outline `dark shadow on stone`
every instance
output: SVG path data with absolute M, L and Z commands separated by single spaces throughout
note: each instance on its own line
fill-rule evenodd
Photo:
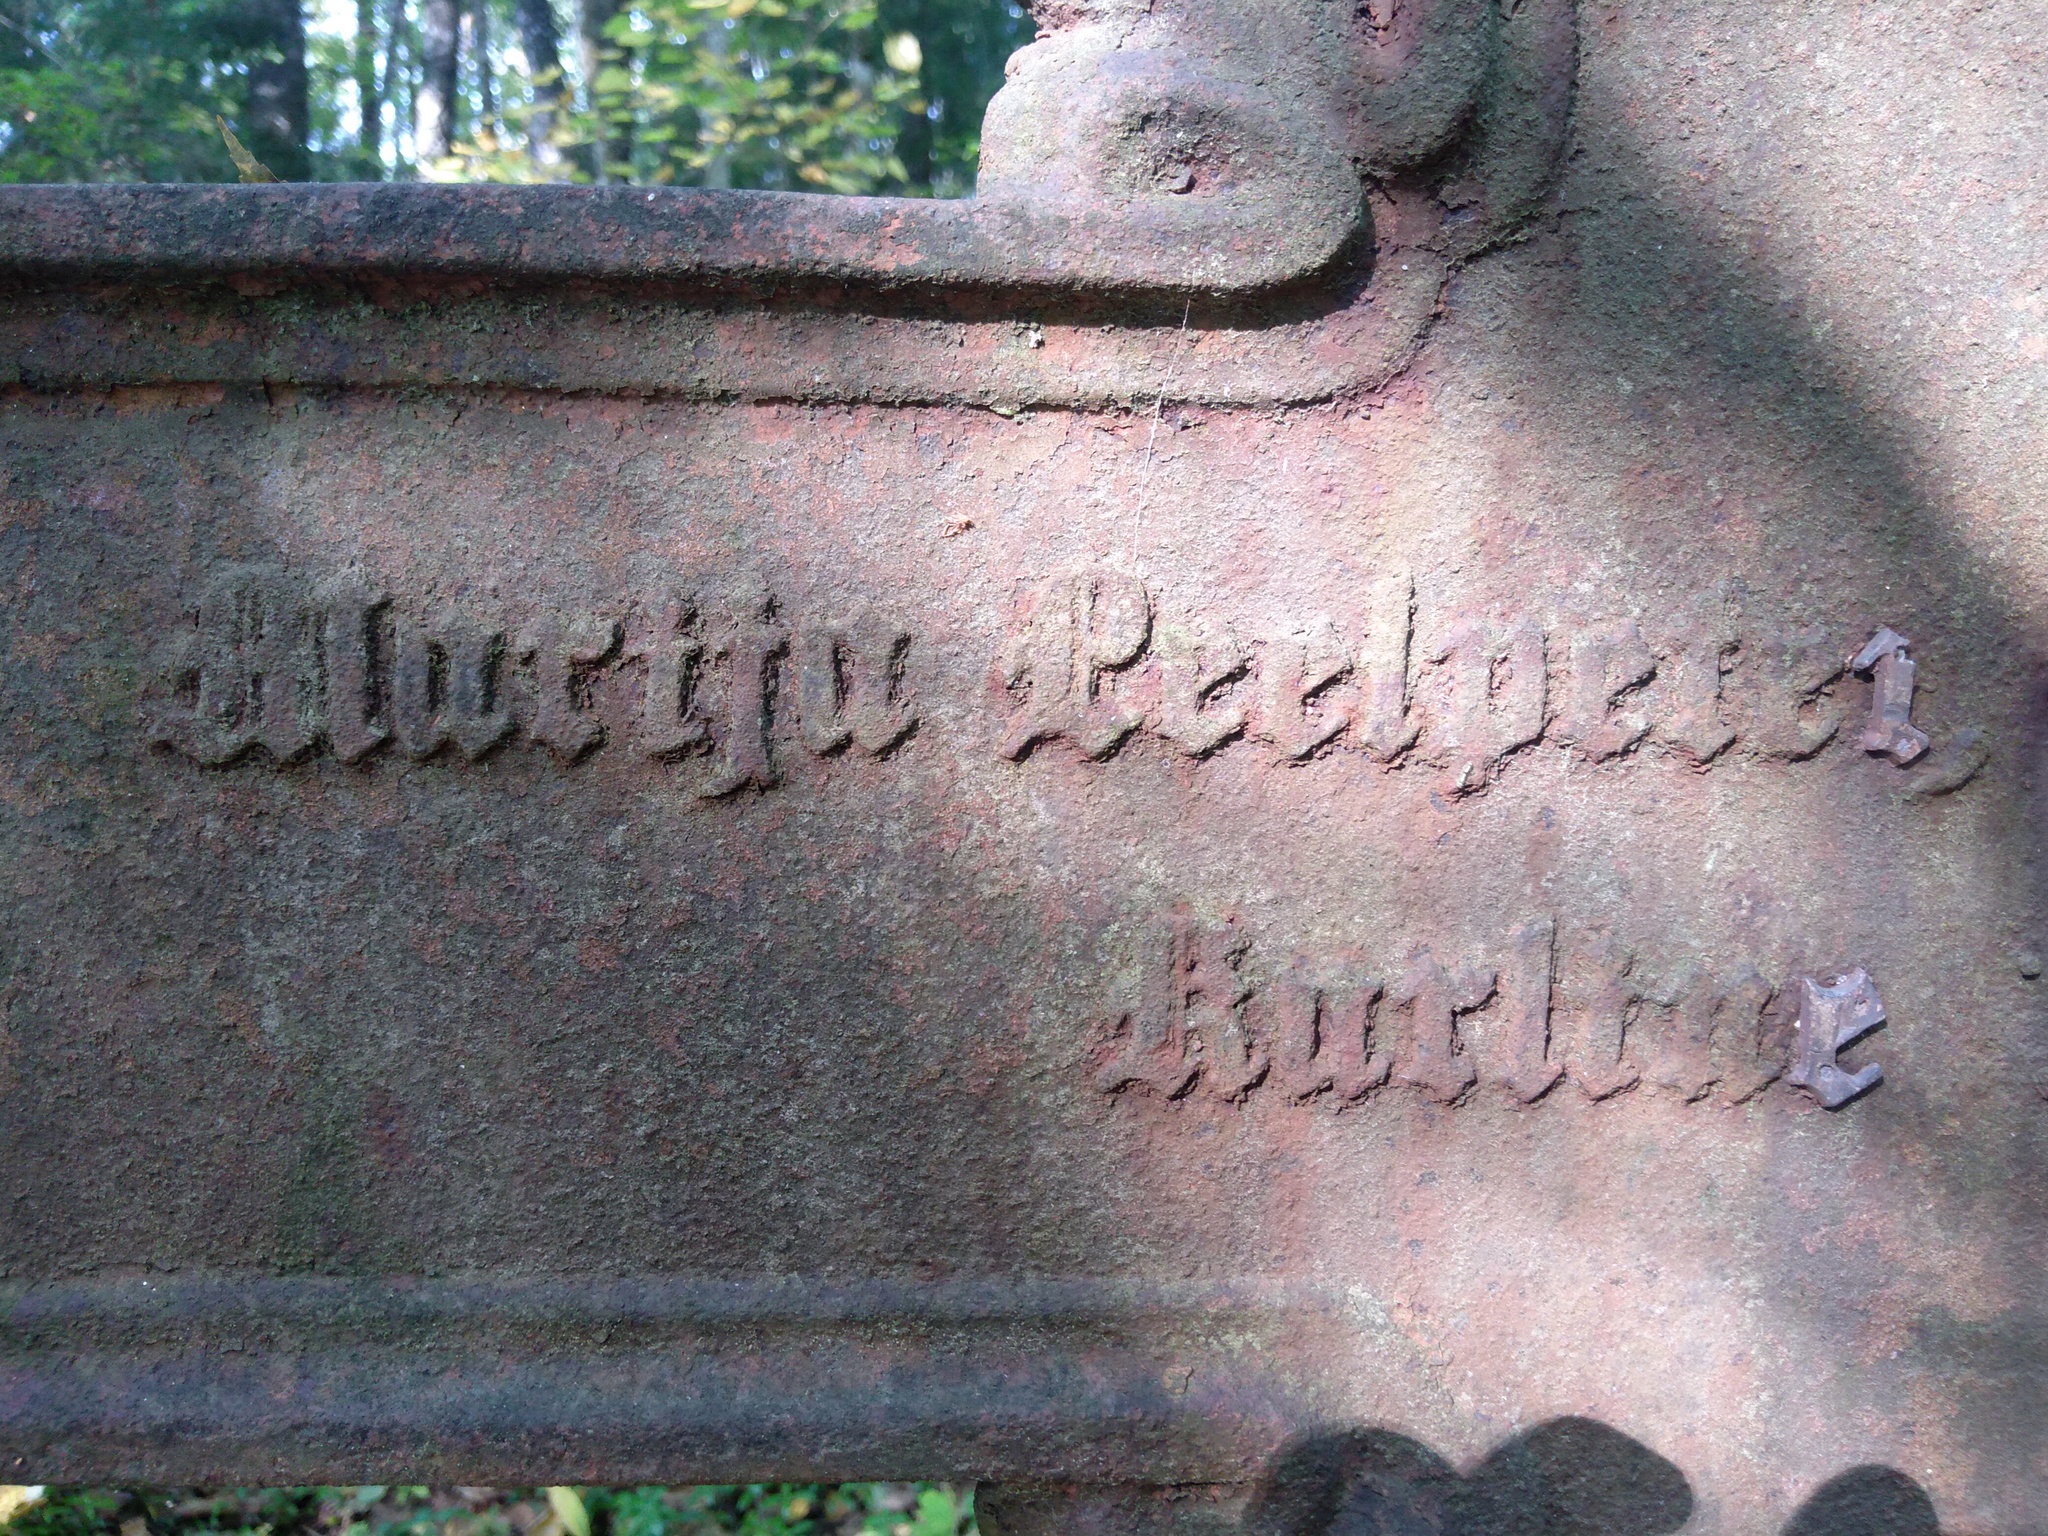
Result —
M 1542 1424 L 1499 1447 L 1468 1477 L 1461 1502 L 1460 1536 L 1647 1536 L 1679 1530 L 1691 1517 L 1694 1499 L 1688 1482 L 1676 1466 L 1620 1432 L 1590 1419 L 1569 1417 Z
M 1502 333 L 1522 354 L 1523 377 L 1560 381 L 1542 424 L 1563 439 L 1578 436 L 1697 483 L 1718 463 L 1725 480 L 1767 485 L 1763 464 L 1777 465 L 1787 493 L 1746 559 L 1768 586 L 1805 564 L 1870 551 L 1853 580 L 1865 604 L 1884 592 L 1885 613 L 1941 656 L 1943 694 L 1928 695 L 1920 717 L 1942 740 L 1968 720 L 2007 721 L 2008 769 L 1974 785 L 1985 820 L 1985 879 L 2011 879 L 2017 919 L 2037 933 L 2048 927 L 2048 863 L 2031 856 L 2048 838 L 2048 794 L 2035 767 L 2048 751 L 2042 652 L 2028 615 L 1958 525 L 1944 465 L 1921 438 L 1929 430 L 1891 404 L 1895 382 L 1826 338 L 1791 299 L 1773 300 L 1786 278 L 1742 240 L 1744 226 L 1685 211 L 1647 145 L 1597 104 L 1582 103 L 1574 149 L 1602 170 L 1579 178 L 1553 228 L 1507 259 L 1542 264 L 1515 292 L 1526 307 Z M 2026 1507 L 2036 1492 L 2048 1411 L 2048 1374 L 2030 1368 L 2047 1296 L 2031 1249 L 2048 1218 L 2048 1115 L 2012 1119 L 2000 1191 L 2002 1221 L 1985 1231 L 1980 1257 L 1995 1274 L 2009 1310 L 1987 1324 L 1958 1324 L 1931 1294 L 1915 1325 L 1915 1369 L 1953 1386 L 1957 1430 L 1977 1459 L 1975 1496 Z M 1865 1161 L 1878 1166 L 1909 1148 L 1927 1155 L 1919 1176 L 1960 1204 L 1978 1200 L 1979 1167 L 1943 1130 L 1942 1112 L 1893 1047 L 1883 1106 L 1861 1105 Z M 1825 1350 L 1857 1312 L 1841 1274 L 1804 1260 L 1795 1240 L 1773 1234 L 1760 1275 L 1776 1295 L 1781 1327 L 1797 1322 Z M 1657 380 L 1684 409 L 1666 419 L 1637 404 L 1631 432 L 1607 431 L 1593 379 Z M 1625 525 L 1645 565 L 1653 568 L 1681 545 L 1659 529 L 1653 493 L 1635 503 Z M 2015 1025 L 2003 1041 L 2016 1070 L 2036 1082 L 2048 1077 L 2041 1030 Z M 1864 1529 L 1805 1522 L 1854 1491 L 1816 1493 L 1788 1533 Z M 1835 1480 L 1897 1476 L 1869 1466 Z M 1979 939 L 1986 968 L 2004 956 Z M 1934 1532 L 1933 1516 L 1901 1530 Z
M 1867 1464 L 1844 1472 L 1820 1487 L 1784 1528 L 1782 1536 L 1941 1536 L 1939 1522 L 1930 1498 L 1912 1478 L 1892 1468 Z
M 1245 1514 L 1248 1536 L 1663 1536 L 1684 1526 L 1694 1509 L 1691 1487 L 1676 1466 L 1628 1437 L 1589 1419 L 1567 1418 L 1548 1422 L 1508 1441 L 1465 1477 L 1430 1449 L 1400 1435 L 1374 1429 L 1303 1437 L 1282 1453 Z
M 1321 1536 L 1343 1532 L 1350 1536 L 1438 1536 L 1460 1480 L 1457 1470 L 1426 1447 L 1402 1435 L 1377 1429 L 1312 1434 L 1290 1443 L 1273 1462 L 1245 1514 L 1245 1531 L 1259 1536 Z

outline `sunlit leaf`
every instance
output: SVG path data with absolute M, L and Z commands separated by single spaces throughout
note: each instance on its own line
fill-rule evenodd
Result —
M 568 1536 L 590 1536 L 591 1528 L 589 1513 L 580 1493 L 574 1487 L 548 1487 L 545 1492 L 551 1510 Z
M 911 32 L 900 32 L 889 37 L 884 44 L 884 58 L 891 68 L 907 74 L 917 72 L 923 64 L 923 52 L 919 39 Z
M 14 1520 L 17 1516 L 41 1503 L 47 1490 L 41 1485 L 0 1485 L 0 1527 Z
M 216 122 L 231 159 L 237 168 L 240 181 L 244 183 L 275 183 L 280 179 L 249 152 L 229 128 L 224 118 L 216 115 Z

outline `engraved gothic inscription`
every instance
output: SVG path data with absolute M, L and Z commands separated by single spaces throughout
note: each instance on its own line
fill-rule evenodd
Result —
M 262 753 L 282 764 L 327 751 L 346 763 L 363 762 L 386 750 L 417 760 L 477 761 L 520 740 L 546 750 L 566 768 L 611 745 L 657 762 L 703 759 L 688 787 L 697 798 L 714 799 L 778 784 L 786 738 L 818 757 L 847 752 L 883 757 L 913 736 L 920 718 L 908 689 L 911 631 L 872 610 L 839 619 L 790 618 L 765 585 L 747 581 L 708 598 L 678 587 L 618 609 L 544 615 L 514 630 L 470 612 L 410 606 L 365 579 L 313 588 L 273 566 L 234 565 L 213 572 L 188 619 L 157 657 L 146 740 L 208 767 L 226 766 Z M 610 715 L 596 707 L 601 685 L 628 704 Z
M 1418 604 L 1413 576 L 1397 569 L 1360 583 L 1357 601 L 1342 611 L 1313 613 L 1261 635 L 1209 613 L 1182 611 L 1128 574 L 1103 569 L 1061 575 L 1030 594 L 1012 628 L 1000 671 L 1012 708 L 999 733 L 998 753 L 1012 762 L 1060 744 L 1098 763 L 1149 736 L 1196 760 L 1236 747 L 1263 752 L 1278 765 L 1301 764 L 1335 752 L 1357 751 L 1383 769 L 1426 768 L 1434 792 L 1452 798 L 1483 792 L 1516 754 L 1548 741 L 1593 764 L 1655 750 L 1702 769 L 1734 755 L 1785 761 L 1809 759 L 1836 738 L 1851 706 L 1841 695 L 1851 674 L 1872 676 L 1871 721 L 1858 740 L 1904 765 L 1924 751 L 1926 736 L 1910 723 L 1913 666 L 1903 640 L 1887 629 L 1854 659 L 1823 628 L 1746 618 L 1729 590 L 1709 592 L 1688 608 L 1648 626 L 1634 618 L 1574 617 L 1547 630 L 1531 616 L 1507 612 L 1434 614 Z
M 1852 1076 L 1834 1065 L 1834 1054 L 1884 1018 L 1860 970 L 1831 991 L 1807 977 L 1772 986 L 1752 962 L 1687 961 L 1667 975 L 1646 975 L 1633 947 L 1603 928 L 1573 929 L 1546 914 L 1516 925 L 1483 953 L 1463 954 L 1418 944 L 1377 965 L 1357 955 L 1296 955 L 1274 973 L 1261 969 L 1257 948 L 1236 918 L 1206 924 L 1184 907 L 1175 909 L 1149 942 L 1141 996 L 1100 1022 L 1095 1047 L 1095 1085 L 1108 1095 L 1140 1094 L 1171 1102 L 1197 1095 L 1236 1105 L 1262 1095 L 1286 1104 L 1343 1110 L 1385 1093 L 1411 1093 L 1448 1107 L 1488 1094 L 1520 1106 L 1552 1101 L 1565 1091 L 1597 1103 L 1634 1090 L 1689 1104 L 1742 1105 L 1785 1076 L 1833 1108 L 1880 1080 L 1875 1065 Z
M 1406 570 L 1359 581 L 1356 602 L 1259 632 L 1217 614 L 1181 610 L 1126 573 L 1096 568 L 1068 572 L 1031 590 L 1015 616 L 997 668 L 1007 713 L 991 724 L 998 756 L 1013 763 L 1056 750 L 1099 764 L 1148 739 L 1192 759 L 1255 751 L 1280 768 L 1356 752 L 1383 772 L 1418 770 L 1431 793 L 1450 799 L 1483 793 L 1519 754 L 1546 742 L 1594 765 L 1660 752 L 1702 769 L 1738 756 L 1793 762 L 1813 757 L 1841 734 L 1858 676 L 1869 676 L 1869 721 L 1855 741 L 1902 766 L 1927 759 L 1928 795 L 1967 784 L 1985 756 L 1971 741 L 1935 753 L 1911 717 L 1915 671 L 1904 639 L 1886 628 L 1852 658 L 1820 625 L 1770 625 L 1717 591 L 1665 620 L 1576 618 L 1547 630 L 1528 615 L 1431 613 Z M 700 590 L 682 582 L 606 609 L 541 613 L 512 626 L 458 605 L 416 604 L 359 577 L 313 587 L 272 565 L 217 568 L 157 657 L 149 702 L 148 741 L 204 765 L 298 761 L 323 751 L 352 764 L 388 752 L 415 760 L 480 760 L 518 741 L 548 750 L 565 768 L 608 749 L 667 764 L 691 762 L 687 792 L 706 801 L 771 789 L 784 780 L 784 753 L 888 755 L 916 736 L 920 718 L 910 681 L 916 648 L 911 628 L 877 609 L 798 614 L 757 578 Z

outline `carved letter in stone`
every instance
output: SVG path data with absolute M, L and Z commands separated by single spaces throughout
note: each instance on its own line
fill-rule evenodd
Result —
M 1470 1089 L 1478 1077 L 1472 1056 L 1458 1052 L 1457 1016 L 1483 1006 L 1495 991 L 1495 973 L 1463 965 L 1455 972 L 1447 971 L 1425 947 L 1413 955 L 1402 978 L 1389 995 L 1388 1002 L 1401 1019 L 1391 1072 L 1394 1081 L 1417 1088 L 1442 1104 L 1452 1104 Z
M 549 623 L 538 628 L 521 641 L 522 658 L 531 664 L 535 692 L 534 715 L 528 731 L 533 739 L 550 747 L 564 763 L 574 762 L 598 746 L 604 738 L 604 726 L 586 707 L 590 671 L 615 657 L 621 642 L 621 627 L 614 621 L 584 615 L 564 625 Z
M 1649 1064 L 1645 1073 L 1652 1083 L 1676 1093 L 1687 1102 L 1699 1102 L 1719 1087 L 1722 1103 L 1744 1103 L 1785 1072 L 1785 1051 L 1765 1015 L 1774 992 L 1753 967 L 1747 966 L 1717 986 L 1702 966 L 1689 966 L 1670 989 L 1644 1002 L 1656 1005 L 1661 1015 L 1653 1024 L 1646 1008 L 1629 1032 Z
M 394 626 L 393 702 L 394 736 L 401 751 L 423 761 L 452 741 L 470 761 L 479 759 L 501 744 L 514 730 L 514 722 L 497 697 L 506 648 L 503 633 L 450 624 L 441 634 L 430 634 L 420 626 L 401 619 Z
M 1715 1001 L 1710 1056 L 1724 1103 L 1734 1104 L 1746 1102 L 1784 1074 L 1787 1070 L 1791 1029 L 1782 1028 L 1773 1016 L 1790 1001 L 1775 998 L 1773 989 L 1753 967 L 1746 966 L 1723 985 Z
M 1041 590 L 1027 630 L 1005 655 L 1005 684 L 1029 689 L 1028 701 L 1012 716 L 999 746 L 1001 756 L 1018 761 L 1038 743 L 1064 737 L 1090 761 L 1109 757 L 1144 721 L 1141 713 L 1104 696 L 1103 677 L 1133 663 L 1145 648 L 1150 632 L 1150 605 L 1144 587 L 1131 577 L 1100 569 L 1056 580 Z
M 1788 1081 L 1805 1090 L 1827 1109 L 1839 1108 L 1882 1082 L 1882 1066 L 1872 1062 L 1851 1075 L 1837 1064 L 1837 1053 L 1886 1020 L 1884 1007 L 1868 975 L 1859 968 L 1823 983 L 1812 978 L 1802 979 L 1798 1031 L 1798 1055 Z
M 1306 759 L 1343 732 L 1349 723 L 1348 712 L 1334 705 L 1318 705 L 1316 701 L 1325 689 L 1349 673 L 1352 661 L 1332 622 L 1325 616 L 1319 617 L 1305 635 L 1285 637 L 1266 645 L 1260 667 L 1260 707 L 1254 734 L 1273 745 L 1283 759 L 1295 761 Z
M 1241 1099 L 1264 1078 L 1268 1067 L 1267 1051 L 1250 1037 L 1244 1008 L 1252 990 L 1237 972 L 1247 944 L 1231 924 L 1219 932 L 1202 929 L 1186 911 L 1176 911 L 1168 929 L 1163 976 L 1134 1012 L 1121 1016 L 1116 1033 L 1117 1057 L 1097 1074 L 1098 1088 L 1111 1093 L 1139 1084 L 1169 1099 L 1185 1094 L 1201 1076 L 1208 1092 L 1229 1102 Z
M 1848 670 L 1859 676 L 1868 674 L 1873 677 L 1872 711 L 1860 737 L 1860 744 L 1867 753 L 1888 755 L 1900 767 L 1912 763 L 1928 750 L 1930 737 L 1911 724 L 1915 665 L 1907 654 L 1911 641 L 1887 627 L 1881 628 L 1848 664 Z
M 246 619 L 254 631 L 245 632 L 251 666 L 248 679 L 249 699 L 258 743 L 279 761 L 294 761 L 310 752 L 321 734 L 323 721 L 318 650 L 320 635 L 319 616 L 299 584 L 274 575 L 252 585 Z
M 1354 671 L 1363 696 L 1354 730 L 1361 746 L 1379 762 L 1390 762 L 1414 745 L 1419 733 L 1419 723 L 1409 717 L 1409 671 L 1414 605 L 1413 578 L 1406 571 L 1377 581 L 1371 590 L 1366 633 Z
M 1248 1012 L 1262 1039 L 1270 1041 L 1278 1080 L 1290 1098 L 1299 1102 L 1329 1091 L 1342 1103 L 1355 1101 L 1386 1082 L 1392 1069 L 1389 1054 L 1370 1049 L 1374 1007 L 1383 991 L 1358 965 L 1344 965 L 1327 974 L 1313 974 L 1306 963 L 1298 961 L 1289 974 L 1255 1001 Z
M 232 760 L 248 748 L 247 740 L 225 733 L 218 723 L 209 723 L 200 713 L 201 700 L 207 697 L 200 637 L 182 626 L 165 641 L 153 659 L 154 680 L 149 691 L 152 707 L 145 720 L 147 744 L 166 747 L 211 767 Z
M 1188 757 L 1202 758 L 1244 731 L 1248 718 L 1242 706 L 1218 703 L 1214 697 L 1246 674 L 1250 661 L 1250 651 L 1227 630 L 1213 639 L 1181 629 L 1162 626 L 1157 641 L 1161 670 L 1160 708 L 1155 730 Z
M 1499 977 L 1497 1009 L 1489 1016 L 1475 1016 L 1468 1024 L 1468 1042 L 1479 1061 L 1483 1080 L 1503 1087 L 1511 1098 L 1526 1105 L 1544 1096 L 1564 1073 L 1563 1065 L 1549 1056 L 1550 1016 L 1554 965 L 1555 923 L 1546 918 L 1520 926 L 1510 938 L 1510 961 Z
M 397 746 L 408 756 L 421 761 L 438 752 L 449 740 L 442 716 L 441 704 L 446 691 L 448 657 L 420 625 L 401 615 L 394 623 L 393 692 L 393 717 Z
M 821 755 L 839 751 L 851 744 L 872 755 L 883 754 L 903 741 L 917 725 L 917 715 L 902 697 L 903 666 L 913 637 L 906 629 L 866 616 L 851 624 L 804 631 L 799 637 L 797 670 L 803 735 L 810 750 Z
M 1446 766 L 1442 790 L 1454 796 L 1484 789 L 1503 757 L 1542 738 L 1547 690 L 1544 638 L 1534 621 L 1525 619 L 1505 632 L 1479 622 L 1460 623 L 1432 659 L 1444 668 L 1442 707 L 1430 747 L 1433 758 Z
M 1625 1055 L 1629 1027 L 1643 996 L 1643 988 L 1633 979 L 1634 953 L 1607 933 L 1597 931 L 1583 936 L 1567 950 L 1559 979 L 1553 1030 L 1572 1080 L 1587 1098 L 1600 1101 L 1635 1085 L 1640 1075 Z
M 1724 672 L 1739 643 L 1724 601 L 1717 598 L 1705 604 L 1670 634 L 1657 669 L 1657 685 L 1662 713 L 1654 728 L 1655 738 L 1690 757 L 1698 765 L 1708 764 L 1736 740 L 1736 733 L 1725 718 L 1722 700 Z
M 754 588 L 735 597 L 731 624 L 713 641 L 712 656 L 726 664 L 724 725 L 719 737 L 719 757 L 713 772 L 695 791 L 700 798 L 721 798 L 747 788 L 768 789 L 780 782 L 770 743 L 777 679 L 788 648 L 788 635 L 778 621 L 776 600 L 763 589 Z
M 1720 998 L 1702 968 L 1691 965 L 1666 991 L 1645 998 L 1634 1032 L 1641 1038 L 1639 1053 L 1648 1060 L 1647 1076 L 1654 1085 L 1675 1092 L 1688 1103 L 1707 1097 L 1719 1080 L 1720 1072 L 1711 1050 Z M 1658 1014 L 1653 1023 L 1649 1010 L 1653 1004 Z
M 1641 711 L 1617 711 L 1617 706 L 1655 674 L 1657 662 L 1632 619 L 1613 626 L 1581 629 L 1570 641 L 1571 686 L 1560 723 L 1560 735 L 1590 761 L 1605 761 L 1632 749 L 1649 730 L 1649 718 Z
M 1299 1103 L 1331 1087 L 1331 1075 L 1318 1059 L 1320 994 L 1298 960 L 1293 970 L 1260 994 L 1251 1007 L 1262 1038 L 1270 1044 L 1276 1083 L 1289 1098 Z
M 634 738 L 637 749 L 646 756 L 664 760 L 699 751 L 710 744 L 709 724 L 696 711 L 696 692 L 704 645 L 695 633 L 698 617 L 695 603 L 679 595 L 649 606 L 626 657 L 645 661 L 646 679 L 642 707 Z
M 201 594 L 198 633 L 180 642 L 167 665 L 170 698 L 151 730 L 151 738 L 210 766 L 227 765 L 258 744 L 280 761 L 291 762 L 311 751 L 322 732 L 318 614 L 299 585 L 270 567 L 233 566 L 216 573 Z
M 1745 642 L 1745 653 L 1755 653 L 1745 681 L 1751 695 L 1748 721 L 1743 728 L 1743 737 L 1755 750 L 1767 756 L 1796 761 L 1812 757 L 1832 740 L 1840 727 L 1840 710 L 1827 692 L 1843 671 L 1839 650 L 1834 650 L 1825 631 L 1812 628 L 1768 633 L 1753 646 Z
M 386 657 L 385 620 L 389 604 L 384 592 L 357 581 L 340 581 L 328 587 L 321 596 L 325 620 L 324 644 L 327 669 L 327 737 L 334 753 L 344 762 L 357 762 L 371 754 L 389 738 L 384 676 Z
M 1181 983 L 1185 968 L 1180 922 L 1176 922 L 1167 946 L 1166 964 L 1156 980 L 1149 977 L 1138 1007 L 1119 1016 L 1111 1033 L 1115 1056 L 1096 1073 L 1097 1088 L 1108 1094 L 1136 1086 L 1143 1087 L 1165 1099 L 1179 1098 L 1193 1086 L 1202 1068 L 1198 1053 L 1187 1035 L 1185 993 Z
M 1194 944 L 1190 950 L 1184 991 L 1188 1032 L 1201 1043 L 1205 1091 L 1228 1102 L 1240 1101 L 1263 1080 L 1268 1069 L 1268 1055 L 1262 1044 L 1252 1039 L 1244 1008 L 1252 989 L 1237 975 L 1237 964 L 1244 951 L 1243 943 L 1227 937 Z

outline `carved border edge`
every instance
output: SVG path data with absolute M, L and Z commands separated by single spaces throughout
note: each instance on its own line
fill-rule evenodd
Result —
M 1248 1480 L 1290 1431 L 1318 1422 L 1341 1400 L 1394 1384 L 1390 1365 L 1361 1381 L 1361 1364 L 1391 1359 L 1386 1319 L 1336 1291 L 1253 1281 L 1155 1285 L 1092 1281 L 825 1284 L 814 1281 L 459 1281 L 169 1278 L 62 1285 L 0 1284 L 0 1448 L 60 1481 L 331 1480 L 368 1465 L 414 1469 L 437 1480 L 699 1482 L 905 1477 L 1233 1482 Z
M 1347 264 L 1356 249 L 1353 230 L 1334 227 L 1323 240 L 1282 246 L 1270 238 L 1272 211 L 1256 199 L 1199 210 L 1114 209 L 1083 202 L 1066 211 L 977 198 L 950 200 L 673 188 L 362 183 L 229 186 L 109 185 L 0 187 L 0 273 L 15 277 L 130 279 L 272 274 L 297 282 L 403 276 L 541 283 L 693 282 L 714 285 L 850 284 L 875 293 L 999 291 L 1010 297 L 1256 296 L 1314 279 Z M 1050 246 L 1043 226 L 1058 227 L 1066 240 Z

